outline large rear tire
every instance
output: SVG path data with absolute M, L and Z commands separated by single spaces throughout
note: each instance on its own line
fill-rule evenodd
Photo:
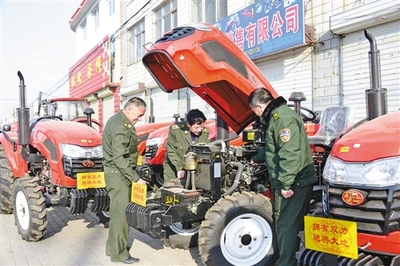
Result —
M 11 214 L 13 210 L 13 197 L 14 177 L 13 177 L 10 165 L 5 154 L 3 146 L 0 143 L 0 213 L 3 214 Z
M 235 192 L 232 196 L 228 196 L 219 200 L 206 214 L 205 219 L 202 223 L 199 232 L 199 251 L 203 261 L 207 266 L 234 265 L 264 265 L 273 265 L 279 257 L 275 230 L 273 224 L 273 217 L 272 206 L 269 199 L 260 194 L 256 194 L 252 192 L 245 192 L 241 193 Z
M 45 233 L 48 224 L 47 219 L 47 212 L 45 204 L 45 198 L 40 186 L 38 185 L 37 178 L 29 177 L 15 179 L 13 196 L 14 208 L 14 213 L 15 223 L 23 240 L 30 241 L 37 241 L 41 239 Z

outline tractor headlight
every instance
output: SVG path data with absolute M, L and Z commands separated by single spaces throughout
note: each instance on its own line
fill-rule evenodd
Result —
M 332 156 L 329 156 L 324 167 L 323 176 L 325 180 L 337 184 L 350 184 L 379 187 L 382 187 L 400 184 L 400 157 L 394 157 L 382 159 L 367 163 L 348 163 Z
M 97 146 L 93 147 L 81 147 L 76 145 L 66 144 L 61 144 L 61 149 L 63 154 L 66 156 L 73 158 L 83 158 L 81 157 L 90 158 L 103 158 L 102 145 Z

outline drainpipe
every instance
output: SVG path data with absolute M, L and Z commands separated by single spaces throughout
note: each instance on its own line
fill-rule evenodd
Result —
M 187 95 L 186 101 L 187 109 L 187 113 L 188 113 L 191 107 L 191 103 L 190 94 L 187 90 L 186 93 L 186 97 Z
M 148 120 L 149 118 L 149 123 L 154 123 L 155 121 L 154 112 L 153 107 L 154 109 L 154 104 L 152 98 L 153 97 L 149 97 L 150 101 L 150 114 Z

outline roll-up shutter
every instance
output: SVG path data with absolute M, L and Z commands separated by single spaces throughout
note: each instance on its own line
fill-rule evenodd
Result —
M 282 96 L 287 100 L 292 92 L 303 92 L 305 95 L 307 100 L 301 104 L 307 107 L 313 109 L 312 91 L 313 93 L 312 72 L 312 63 L 313 51 L 311 46 L 304 49 L 296 49 L 266 57 L 256 60 L 255 62 L 277 93 Z
M 365 90 L 371 89 L 370 76 L 370 63 L 369 59 L 370 43 L 366 38 L 363 29 L 346 35 L 343 39 L 343 54 L 342 58 L 343 64 L 343 104 L 349 106 L 356 108 L 356 112 L 355 121 L 363 119 L 367 116 Z M 399 47 L 400 40 L 399 29 L 399 21 L 395 21 L 367 29 L 367 32 L 373 36 L 376 40 L 377 48 L 380 52 L 381 78 L 381 87 L 387 89 L 387 102 L 388 112 L 397 111 L 400 105 L 399 88 L 399 68 L 400 64 Z
M 156 89 L 151 89 L 148 95 L 149 100 L 151 96 L 153 104 L 153 114 L 155 122 L 166 121 L 174 121 L 173 115 L 179 114 L 179 119 L 184 118 L 189 109 L 198 109 L 203 112 L 208 119 L 215 119 L 215 114 L 214 109 L 210 106 L 202 99 L 195 93 L 192 90 L 183 88 L 184 89 L 176 90 L 170 93 L 167 93 L 158 88 Z M 146 116 L 150 116 L 150 106 L 146 115 Z
M 102 107 L 103 117 L 103 122 L 102 120 L 103 126 L 104 126 L 108 120 L 114 113 L 114 95 L 111 95 L 104 98 L 103 99 Z
M 92 116 L 92 120 L 96 120 L 97 121 L 101 124 L 101 121 L 99 119 L 99 104 L 97 99 L 93 99 L 95 100 L 89 102 L 89 107 L 93 109 L 94 110 L 94 114 Z M 96 130 L 100 132 L 101 130 L 97 125 L 93 124 L 93 126 Z
M 153 110 L 154 122 L 173 121 L 173 115 L 177 113 L 177 102 L 178 104 L 177 98 L 178 92 L 174 91 L 170 93 L 167 93 L 158 88 L 154 89 L 151 89 L 149 94 L 146 96 L 149 98 L 151 97 L 153 104 Z M 146 117 L 150 115 L 149 111 L 150 107 L 149 106 L 147 112 Z M 180 114 L 181 116 L 184 114 Z
M 92 115 L 92 119 L 99 121 L 99 106 L 97 98 L 96 100 L 90 102 L 89 104 L 90 108 L 92 108 L 94 110 L 94 114 Z
M 188 92 L 182 90 L 180 99 L 181 99 L 180 104 L 181 108 L 180 108 L 182 116 L 186 114 L 188 112 L 187 107 L 186 100 L 188 96 L 190 101 L 190 104 L 189 109 L 198 109 L 203 112 L 207 119 L 215 119 L 216 115 L 214 109 L 208 104 L 199 96 L 194 92 L 191 90 L 186 91 Z

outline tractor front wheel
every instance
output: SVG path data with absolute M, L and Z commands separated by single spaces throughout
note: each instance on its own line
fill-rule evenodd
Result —
M 196 223 L 185 222 L 183 223 L 179 222 L 172 225 L 164 227 L 167 236 L 165 239 L 161 239 L 164 244 L 165 245 L 172 248 L 187 249 L 197 246 L 198 239 L 198 235 L 200 224 Z
M 14 213 L 15 223 L 23 240 L 30 241 L 37 241 L 41 239 L 45 233 L 48 224 L 47 219 L 47 212 L 45 204 L 45 198 L 40 186 L 38 184 L 38 178 L 29 177 L 17 178 L 14 184 L 13 203 L 14 201 Z
M 110 215 L 109 211 L 100 211 L 102 212 L 97 212 L 96 214 L 99 218 L 100 224 L 101 222 L 104 226 L 104 228 L 109 228 Z
M 272 211 L 272 206 L 269 199 L 260 194 L 256 194 L 252 192 L 235 193 L 219 200 L 206 214 L 205 219 L 202 223 L 199 232 L 199 251 L 203 261 L 207 266 L 232 265 L 273 265 L 279 256 L 277 244 L 276 235 L 273 224 Z

